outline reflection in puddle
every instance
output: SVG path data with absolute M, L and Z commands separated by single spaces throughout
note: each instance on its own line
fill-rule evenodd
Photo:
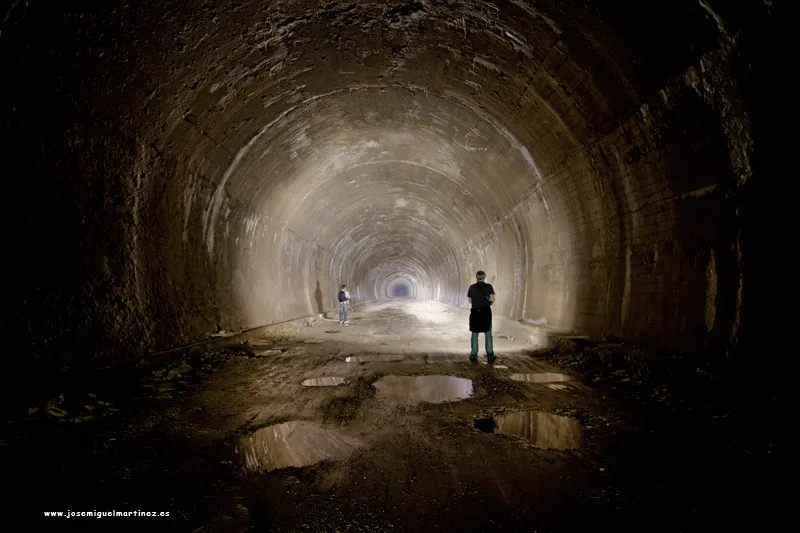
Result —
M 236 442 L 235 449 L 236 457 L 245 471 L 271 470 L 288 467 L 298 467 L 313 464 L 326 459 L 342 459 L 360 445 L 357 441 L 309 422 L 294 421 L 263 428 L 250 435 L 242 437 Z
M 530 412 L 518 412 L 492 418 L 477 419 L 474 426 L 481 431 L 520 436 L 529 440 L 536 446 L 543 448 L 566 449 L 579 447 L 581 442 L 581 429 L 578 421 L 571 418 L 543 412 L 528 411 Z
M 440 403 L 465 399 L 471 397 L 473 393 L 472 380 L 450 376 L 434 375 L 432 376 L 386 376 L 377 381 L 373 385 L 377 390 L 380 397 L 391 402 L 402 403 L 412 403 L 419 402 Z
M 404 356 L 398 355 L 369 355 L 367 356 L 351 356 L 345 358 L 345 362 L 351 363 L 374 362 L 389 362 L 402 361 Z
M 569 388 L 567 387 L 569 386 L 556 383 L 552 383 L 545 385 L 548 387 L 553 390 L 564 390 Z
M 305 380 L 301 383 L 304 386 L 314 386 L 318 387 L 331 386 L 336 386 L 341 385 L 345 383 L 345 378 L 341 377 L 321 377 L 319 378 L 312 378 Z
M 566 375 L 558 373 L 542 372 L 544 373 L 517 374 L 513 374 L 509 377 L 513 380 L 518 381 L 528 382 L 545 383 L 565 381 L 569 381 L 571 378 Z

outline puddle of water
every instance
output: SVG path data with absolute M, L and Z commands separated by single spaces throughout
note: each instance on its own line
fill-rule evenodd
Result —
M 492 418 L 484 418 L 475 420 L 474 427 L 485 432 L 513 435 L 525 438 L 538 447 L 544 448 L 563 449 L 578 448 L 581 443 L 581 429 L 578 421 L 571 418 L 543 412 L 529 411 L 525 412 L 518 412 Z
M 235 444 L 235 456 L 243 470 L 253 472 L 291 467 L 300 467 L 316 463 L 326 459 L 340 459 L 345 457 L 360 445 L 356 440 L 309 422 L 294 421 L 263 428 L 250 435 L 242 437 Z
M 568 381 L 572 378 L 566 375 L 558 373 L 542 372 L 544 373 L 516 374 L 512 374 L 510 377 L 512 380 L 526 382 L 547 383 L 564 381 Z
M 553 390 L 564 390 L 569 388 L 567 387 L 569 386 L 556 383 L 552 383 L 545 385 L 548 387 Z
M 370 355 L 366 356 L 351 356 L 345 358 L 345 362 L 351 363 L 374 362 L 391 362 L 402 361 L 404 358 L 400 355 Z
M 341 385 L 345 383 L 345 378 L 341 377 L 321 377 L 319 378 L 311 378 L 303 381 L 300 385 L 314 387 L 336 386 Z
M 416 403 L 420 402 L 439 403 L 462 400 L 471 397 L 474 391 L 472 381 L 468 379 L 450 376 L 434 375 L 432 376 L 386 376 L 377 381 L 373 385 L 377 390 L 379 397 L 392 402 L 401 403 Z

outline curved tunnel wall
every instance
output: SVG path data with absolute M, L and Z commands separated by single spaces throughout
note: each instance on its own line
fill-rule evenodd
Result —
M 462 306 L 475 271 L 483 269 L 499 294 L 496 312 L 527 322 L 681 350 L 726 350 L 735 344 L 741 323 L 743 261 L 737 228 L 738 193 L 751 173 L 749 121 L 741 93 L 747 70 L 738 51 L 738 30 L 746 16 L 715 2 L 666 3 L 662 6 L 514 2 L 264 3 L 130 2 L 115 9 L 66 4 L 53 12 L 33 2 L 9 10 L 0 39 L 9 69 L 39 64 L 39 75 L 15 83 L 2 123 L 9 161 L 22 194 L 37 195 L 39 209 L 20 215 L 28 222 L 13 263 L 22 269 L 14 311 L 25 350 L 37 361 L 142 353 L 194 340 L 216 330 L 255 326 L 318 312 L 334 304 L 336 288 L 345 282 L 358 300 L 381 299 L 397 276 L 411 280 L 414 296 Z

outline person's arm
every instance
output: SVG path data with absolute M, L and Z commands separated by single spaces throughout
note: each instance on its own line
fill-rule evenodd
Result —
M 493 292 L 491 295 L 490 293 L 489 300 L 490 304 L 493 304 L 495 301 L 495 295 Z

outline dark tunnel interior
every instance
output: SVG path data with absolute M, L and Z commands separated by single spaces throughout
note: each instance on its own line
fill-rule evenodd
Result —
M 299 0 L 17 1 L 3 3 L 0 46 L 6 77 L 0 120 L 6 179 L 7 267 L 2 331 L 7 356 L 0 449 L 5 469 L 37 464 L 20 475 L 32 517 L 49 510 L 139 509 L 173 512 L 154 526 L 179 531 L 580 531 L 608 526 L 631 531 L 704 531 L 746 519 L 765 524 L 780 514 L 779 496 L 766 489 L 782 469 L 781 388 L 752 377 L 763 351 L 758 269 L 765 259 L 754 225 L 767 169 L 760 133 L 769 127 L 755 105 L 756 53 L 780 8 L 761 1 L 452 0 L 328 1 Z M 499 359 L 470 365 L 469 290 L 479 269 L 497 293 L 491 311 L 494 346 L 481 329 L 477 349 Z M 231 455 L 246 448 L 242 464 L 289 461 L 259 474 L 242 475 Z M 392 386 L 427 399 L 412 407 L 393 408 Z M 85 527 L 141 528 L 143 523 L 111 517 Z M 292 452 L 252 443 L 264 430 Z M 336 292 L 345 283 L 351 298 L 344 316 Z M 468 399 L 442 399 L 467 381 Z M 336 387 L 310 387 L 305 381 L 325 378 Z M 529 446 L 491 432 L 522 434 Z M 539 413 L 510 419 L 510 411 Z
M 388 295 L 391 297 L 409 297 L 413 296 L 413 291 L 408 280 L 401 278 L 395 278 L 389 283 L 388 288 Z

